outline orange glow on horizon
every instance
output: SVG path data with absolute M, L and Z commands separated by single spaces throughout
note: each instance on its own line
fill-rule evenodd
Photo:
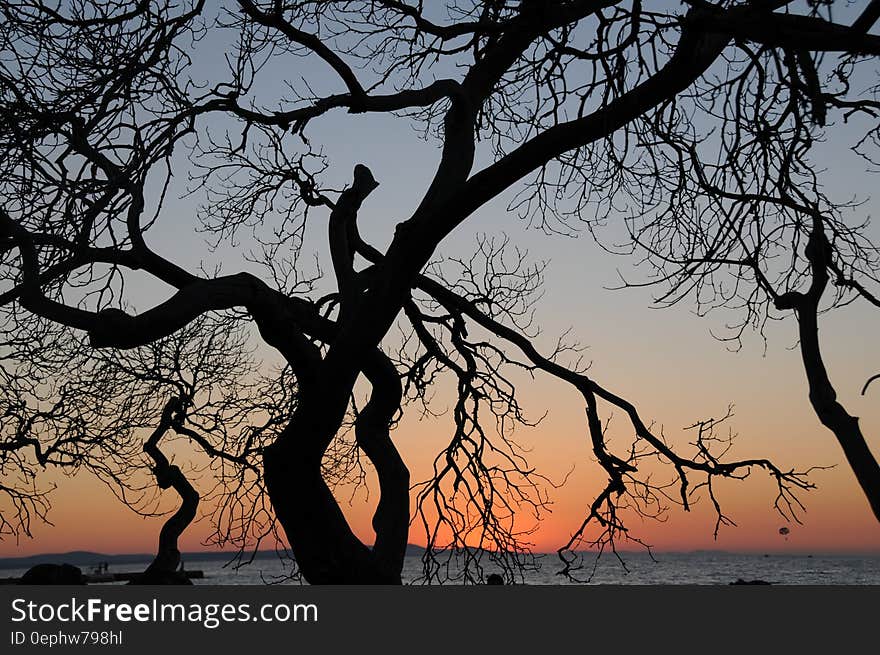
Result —
M 672 505 L 663 523 L 632 517 L 628 524 L 634 536 L 662 551 L 720 550 L 766 552 L 880 552 L 880 528 L 831 434 L 821 426 L 807 403 L 805 386 L 797 352 L 781 349 L 767 353 L 756 378 L 756 361 L 723 351 L 713 342 L 694 355 L 681 355 L 652 345 L 678 339 L 677 343 L 699 344 L 708 338 L 700 327 L 674 320 L 671 313 L 652 313 L 654 338 L 651 342 L 628 341 L 622 327 L 592 323 L 587 336 L 599 354 L 590 373 L 607 388 L 636 402 L 645 420 L 663 420 L 651 429 L 660 430 L 675 447 L 686 454 L 692 435 L 681 429 L 695 420 L 725 412 L 728 403 L 736 402 L 736 412 L 730 424 L 738 434 L 728 458 L 768 457 L 783 469 L 833 466 L 810 474 L 818 488 L 801 496 L 806 508 L 799 523 L 786 523 L 773 508 L 776 491 L 765 473 L 755 469 L 747 480 L 719 483 L 718 491 L 725 513 L 738 525 L 721 527 L 717 540 L 713 536 L 715 522 L 710 502 L 704 497 L 687 513 Z M 515 437 L 527 450 L 531 466 L 557 483 L 569 477 L 561 489 L 548 488 L 553 504 L 529 539 L 537 552 L 553 552 L 566 543 L 606 477 L 594 460 L 586 430 L 582 401 L 567 385 L 540 379 L 524 381 L 521 402 L 532 419 L 550 413 L 536 428 L 518 430 Z M 123 506 L 102 483 L 81 475 L 74 478 L 54 476 L 60 487 L 52 496 L 51 526 L 32 524 L 33 538 L 0 540 L 0 556 L 9 557 L 39 553 L 84 550 L 108 553 L 152 553 L 163 518 L 142 518 Z M 451 435 L 449 412 L 437 419 L 421 420 L 407 413 L 393 435 L 416 483 L 431 475 L 431 462 Z M 865 380 L 873 364 L 865 361 L 866 333 L 863 326 L 834 326 L 840 334 L 833 371 L 836 380 Z M 379 494 L 374 480 L 370 480 L 370 495 L 341 496 L 341 505 L 357 534 L 367 543 L 372 543 L 371 515 Z M 841 399 L 869 436 L 880 434 L 880 414 L 874 401 L 840 385 Z M 626 453 L 631 431 L 624 417 L 603 407 L 603 418 L 611 417 L 610 448 Z M 181 540 L 182 551 L 202 551 L 212 528 L 205 520 L 192 525 Z M 408 540 L 424 546 L 424 537 L 415 523 Z M 533 518 L 524 513 L 518 526 L 525 531 L 535 526 Z M 163 493 L 164 507 L 174 507 L 173 492 Z M 778 534 L 781 525 L 791 528 L 787 540 Z M 436 409 L 441 412 L 450 406 L 441 396 Z M 621 543 L 620 548 L 635 549 L 638 545 Z
M 814 479 L 819 489 L 802 496 L 808 511 L 801 516 L 802 524 L 786 523 L 773 509 L 774 487 L 755 472 L 747 481 L 727 482 L 719 491 L 726 515 L 738 524 L 734 527 L 721 527 L 717 540 L 713 536 L 715 518 L 707 498 L 702 498 L 688 513 L 671 506 L 663 523 L 632 516 L 627 524 L 634 536 L 660 551 L 724 550 L 746 552 L 880 552 L 880 530 L 847 467 L 839 466 L 831 470 L 815 472 Z M 32 525 L 33 539 L 0 540 L 0 557 L 83 550 L 112 554 L 153 552 L 163 517 L 143 518 L 124 506 L 99 481 L 82 476 L 61 479 L 54 495 L 50 519 L 55 525 Z M 579 526 L 600 478 L 598 468 L 586 459 L 576 465 L 564 487 L 552 491 L 552 505 L 544 515 L 536 532 L 526 537 L 535 552 L 554 552 L 568 541 L 571 532 Z M 357 493 L 350 503 L 341 503 L 356 533 L 367 543 L 372 542 L 371 513 L 378 493 L 372 480 L 370 500 Z M 212 530 L 205 518 L 192 525 L 180 541 L 182 552 L 212 550 L 205 543 Z M 554 475 L 562 477 L 570 464 L 553 452 L 544 460 L 535 455 L 547 469 L 558 467 Z M 408 541 L 423 547 L 426 541 L 420 527 L 414 523 Z M 533 516 L 524 516 L 518 527 L 527 530 L 535 525 Z M 639 550 L 638 543 L 619 542 L 618 547 L 624 550 Z M 777 530 L 786 525 L 791 531 L 786 540 Z M 426 473 L 414 469 L 413 480 Z M 170 491 L 162 499 L 175 500 Z

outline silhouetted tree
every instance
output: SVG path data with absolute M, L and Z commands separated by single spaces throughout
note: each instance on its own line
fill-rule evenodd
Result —
M 832 22 L 829 3 L 765 1 L 643 3 L 638 0 L 272 2 L 164 2 L 50 3 L 22 0 L 4 3 L 0 37 L 0 247 L 3 369 L 23 415 L 37 415 L 65 389 L 41 390 L 27 368 L 59 365 L 57 334 L 86 334 L 89 347 L 72 354 L 124 374 L 131 385 L 120 392 L 138 419 L 99 440 L 89 435 L 108 429 L 76 395 L 77 374 L 53 368 L 83 412 L 75 435 L 58 426 L 59 439 L 84 451 L 110 449 L 123 471 L 142 461 L 134 428 L 154 429 L 167 397 L 143 371 L 161 370 L 175 359 L 146 357 L 153 344 L 194 341 L 174 337 L 203 319 L 252 326 L 285 362 L 276 374 L 233 374 L 238 386 L 174 417 L 174 430 L 202 447 L 217 468 L 220 536 L 282 527 L 304 576 L 311 583 L 399 583 L 411 517 L 409 472 L 390 434 L 406 401 L 427 402 L 430 388 L 448 373 L 455 381 L 454 430 L 429 479 L 415 488 L 415 515 L 427 536 L 426 578 L 443 575 L 435 547 L 448 545 L 464 556 L 465 578 L 480 580 L 480 547 L 490 548 L 508 577 L 528 562 L 526 537 L 515 530 L 514 511 L 543 509 L 545 483 L 510 436 L 511 425 L 525 422 L 509 371 L 543 372 L 571 385 L 584 398 L 590 446 L 608 480 L 562 553 L 569 573 L 579 564 L 570 552 L 588 541 L 604 549 L 629 536 L 622 522 L 624 508 L 655 516 L 673 501 L 688 509 L 696 491 L 705 489 L 724 523 L 713 482 L 763 468 L 778 484 L 778 509 L 789 514 L 799 506 L 794 492 L 812 487 L 803 474 L 760 459 L 723 461 L 728 439 L 716 431 L 722 419 L 697 422 L 689 454 L 679 453 L 641 418 L 635 405 L 565 361 L 573 352 L 561 342 L 552 354 L 542 354 L 529 327 L 540 271 L 490 237 L 480 242 L 474 259 L 446 262 L 432 260 L 441 241 L 489 201 L 518 186 L 518 210 L 551 231 L 589 210 L 595 220 L 611 214 L 624 196 L 639 208 L 675 203 L 702 182 L 703 170 L 658 155 L 671 140 L 684 152 L 720 152 L 710 166 L 721 196 L 757 166 L 786 171 L 799 138 L 782 124 L 800 117 L 803 104 L 820 124 L 831 110 L 874 106 L 845 84 L 853 68 L 880 51 L 880 38 L 867 34 L 879 8 L 875 1 L 850 25 Z M 326 161 L 308 138 L 313 124 L 338 109 L 350 114 L 387 113 L 417 124 L 439 148 L 440 161 L 418 206 L 400 222 L 385 251 L 372 246 L 358 229 L 357 214 L 379 182 L 362 163 L 341 192 L 322 182 Z M 149 245 L 149 233 L 180 228 L 164 207 L 172 171 L 185 166 L 178 151 L 188 151 L 197 192 L 205 195 L 201 226 L 226 248 L 250 229 L 266 274 L 191 271 Z M 332 489 L 362 475 L 361 454 L 374 467 L 379 483 L 372 547 L 353 534 Z M 327 220 L 334 289 L 321 297 L 298 258 L 306 220 Z M 123 303 L 124 284 L 136 272 L 174 291 L 138 313 Z M 20 459 L 29 447 L 42 464 L 51 461 L 30 431 L 14 431 L 15 410 L 4 419 L 4 453 Z M 625 447 L 611 450 L 601 414 L 615 408 L 626 415 L 633 437 Z M 840 93 L 829 95 L 819 82 L 816 61 L 822 52 L 841 58 Z M 206 82 L 188 52 L 226 52 L 227 71 Z M 12 489 L 21 517 L 45 512 L 45 500 L 28 485 Z M 670 466 L 672 480 L 661 485 L 639 468 L 655 459 Z M 288 72 L 298 60 L 322 64 L 323 72 Z M 369 400 L 360 408 L 353 393 L 360 378 L 369 386 Z M 404 346 L 392 349 L 394 322 L 403 323 Z M 749 147 L 758 136 L 769 144 L 758 162 Z M 778 206 L 759 189 L 752 200 L 759 208 Z M 64 405 L 51 418 L 66 422 L 76 412 Z M 4 467 L 28 471 L 29 463 L 4 459 Z M 227 350 L 234 360 L 245 344 Z
M 865 39 L 866 48 L 844 49 L 839 56 L 822 59 L 786 36 L 782 28 L 773 40 L 727 58 L 731 74 L 711 87 L 692 93 L 693 102 L 716 107 L 723 130 L 718 135 L 716 148 L 707 148 L 708 132 L 696 139 L 689 121 L 658 122 L 652 134 L 654 166 L 667 172 L 657 178 L 658 192 L 641 200 L 626 223 L 636 248 L 647 254 L 647 264 L 653 268 L 649 284 L 663 286 L 660 304 L 673 305 L 686 298 L 695 301 L 701 314 L 724 307 L 741 313 L 725 340 L 738 346 L 744 331 L 753 326 L 763 334 L 768 321 L 792 312 L 798 324 L 798 343 L 809 388 L 809 401 L 819 421 L 833 432 L 875 515 L 880 521 L 880 470 L 858 423 L 840 402 L 822 356 L 819 337 L 819 315 L 826 310 L 861 301 L 880 308 L 876 287 L 880 279 L 880 250 L 872 237 L 868 219 L 851 224 L 845 219 L 861 210 L 861 203 L 828 198 L 817 167 L 824 154 L 817 146 L 832 127 L 845 132 L 852 149 L 871 167 L 875 162 L 880 127 L 876 121 L 880 108 L 876 70 L 862 68 L 867 61 L 873 66 L 878 37 L 867 34 L 880 15 L 880 2 L 868 2 L 848 29 L 853 39 Z M 815 3 L 813 11 L 830 14 L 833 2 Z M 860 95 L 852 93 L 855 86 L 867 89 Z M 862 386 L 865 393 L 875 375 Z M 838 162 L 839 169 L 853 164 Z
M 69 329 L 58 330 L 31 356 L 4 362 L 3 482 L 28 481 L 14 496 L 19 514 L 4 515 L 4 532 L 30 534 L 30 517 L 46 520 L 48 490 L 39 488 L 37 468 L 55 467 L 70 474 L 85 470 L 102 480 L 127 504 L 146 517 L 161 514 L 155 490 L 173 488 L 180 498 L 180 506 L 161 528 L 157 556 L 140 582 L 154 584 L 176 581 L 180 557 L 176 541 L 195 518 L 199 495 L 180 468 L 172 463 L 159 447 L 175 433 L 218 462 L 219 468 L 210 475 L 227 495 L 242 489 L 237 500 L 246 501 L 249 495 L 243 491 L 256 483 L 255 466 L 246 460 L 254 452 L 228 435 L 236 427 L 235 418 L 225 416 L 222 428 L 215 427 L 218 413 L 241 410 L 253 414 L 252 404 L 272 397 L 251 375 L 247 384 L 242 379 L 254 371 L 239 323 L 233 316 L 200 317 L 172 336 L 135 350 L 95 352 Z M 249 514 L 251 528 L 256 524 L 258 507 L 237 508 L 239 515 Z M 209 486 L 204 491 L 216 500 L 216 489 Z M 259 538 L 267 534 L 252 528 L 250 534 Z M 226 538 L 217 533 L 216 539 L 223 544 Z M 252 490 L 254 499 L 264 492 Z M 192 472 L 201 478 L 198 466 Z

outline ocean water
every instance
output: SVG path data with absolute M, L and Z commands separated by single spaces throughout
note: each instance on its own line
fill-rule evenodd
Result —
M 605 555 L 597 563 L 590 584 L 636 585 L 726 585 L 737 580 L 762 580 L 773 584 L 790 585 L 880 585 L 880 555 L 824 555 L 740 554 L 708 551 L 692 553 L 654 553 L 654 561 L 646 552 L 622 553 L 626 568 L 614 557 Z M 291 569 L 289 561 L 267 554 L 258 557 L 248 564 L 239 566 L 214 559 L 201 560 L 192 554 L 184 561 L 187 569 L 204 571 L 205 578 L 193 580 L 198 585 L 302 584 L 288 578 Z M 539 558 L 539 570 L 526 572 L 521 582 L 525 584 L 546 585 L 573 584 L 557 573 L 562 566 L 554 554 Z M 407 556 L 403 577 L 406 583 L 418 584 L 422 568 L 420 556 Z M 150 562 L 146 561 L 126 564 L 110 565 L 110 572 L 143 571 Z M 2 569 L 0 578 L 18 577 L 24 573 L 24 569 Z M 588 568 L 585 575 L 593 570 L 594 556 L 587 555 L 585 561 Z M 495 571 L 489 563 L 483 571 L 487 575 Z
M 594 556 L 587 556 L 584 562 L 590 569 L 581 572 L 585 578 L 592 572 L 591 584 L 673 585 L 677 584 L 726 585 L 738 579 L 766 581 L 775 584 L 800 585 L 880 585 L 880 556 L 803 555 L 795 556 L 706 552 L 702 553 L 655 553 L 653 561 L 647 553 L 628 553 L 622 555 L 624 565 L 613 556 L 604 556 L 598 560 L 593 572 Z M 283 566 L 266 559 L 235 571 L 218 565 L 203 569 L 207 578 L 195 582 L 207 584 L 253 584 L 283 573 Z M 537 585 L 577 584 L 558 574 L 562 565 L 554 554 L 539 558 L 539 569 L 524 573 L 522 583 Z M 403 574 L 404 582 L 417 583 L 422 571 L 422 562 L 419 556 L 409 556 L 406 560 Z M 487 576 L 495 570 L 488 564 L 484 571 Z M 250 568 L 257 564 L 259 573 Z

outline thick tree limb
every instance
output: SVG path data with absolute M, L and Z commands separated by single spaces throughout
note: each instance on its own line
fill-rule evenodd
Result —
M 369 169 L 359 163 L 354 170 L 352 185 L 341 194 L 330 214 L 328 236 L 331 259 L 341 299 L 342 311 L 349 309 L 355 290 L 353 286 L 355 275 L 353 264 L 355 252 L 354 240 L 357 233 L 357 214 L 363 201 L 378 185 Z
M 800 349 L 809 387 L 809 398 L 818 418 L 835 436 L 869 503 L 876 518 L 880 522 L 880 466 L 871 451 L 860 428 L 858 418 L 850 415 L 838 400 L 836 391 L 831 381 L 821 353 L 818 320 L 819 305 L 830 278 L 829 272 L 832 250 L 825 234 L 821 216 L 817 214 L 813 216 L 813 225 L 805 252 L 811 267 L 810 286 L 806 292 L 789 291 L 776 299 L 777 308 L 795 310 L 797 317 Z
M 369 401 L 360 411 L 355 422 L 356 442 L 374 466 L 379 480 L 380 496 L 372 521 L 376 536 L 373 552 L 381 567 L 393 574 L 401 570 L 406 552 L 410 513 L 409 498 L 409 471 L 390 436 L 390 426 L 401 406 L 402 390 L 398 372 L 388 357 L 378 350 L 368 358 L 364 367 L 364 374 L 372 387 Z

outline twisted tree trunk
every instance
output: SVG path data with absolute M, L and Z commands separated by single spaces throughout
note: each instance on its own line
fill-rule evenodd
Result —
M 158 447 L 159 442 L 168 429 L 172 427 L 174 414 L 179 410 L 179 399 L 172 399 L 165 405 L 159 425 L 144 445 L 143 450 L 152 457 L 155 463 L 153 470 L 158 485 L 162 490 L 173 487 L 181 499 L 181 506 L 164 524 L 160 532 L 158 548 L 156 556 L 144 573 L 132 580 L 131 584 L 155 585 L 160 584 L 192 584 L 185 574 L 178 570 L 181 560 L 178 544 L 179 537 L 194 520 L 200 498 L 198 493 L 177 466 L 171 465 L 167 458 Z
M 322 476 L 321 461 L 327 447 L 340 429 L 354 380 L 324 373 L 323 381 L 303 388 L 294 416 L 277 441 L 265 449 L 263 455 L 265 484 L 278 520 L 283 527 L 300 570 L 310 584 L 400 584 L 409 524 L 409 473 L 389 436 L 390 423 L 400 405 L 401 391 L 396 369 L 378 349 L 368 357 L 363 371 L 373 387 L 370 400 L 357 417 L 355 428 L 358 445 L 376 468 L 380 487 L 380 498 L 373 520 L 376 538 L 372 548 L 363 543 L 353 532 L 332 492 Z

